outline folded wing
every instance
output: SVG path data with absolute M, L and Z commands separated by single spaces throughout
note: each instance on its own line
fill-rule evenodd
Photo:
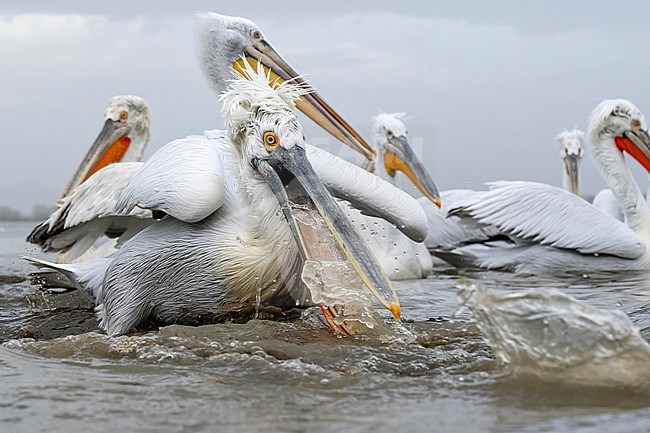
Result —
M 490 191 L 476 198 L 466 200 L 450 211 L 450 214 L 482 224 L 496 227 L 501 233 L 512 237 L 555 247 L 573 250 L 583 254 L 606 254 L 629 259 L 638 258 L 644 253 L 646 246 L 636 233 L 623 223 L 597 209 L 582 199 L 562 189 L 541 183 L 518 181 L 501 181 L 490 184 Z

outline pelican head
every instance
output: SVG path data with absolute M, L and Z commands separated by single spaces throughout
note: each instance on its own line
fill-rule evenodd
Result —
M 399 303 L 391 284 L 374 257 L 327 190 L 307 159 L 303 131 L 293 110 L 297 98 L 305 95 L 306 87 L 285 81 L 277 86 L 269 72 L 265 72 L 260 65 L 256 73 L 247 63 L 239 74 L 240 78 L 232 82 L 229 89 L 222 96 L 224 118 L 229 136 L 241 159 L 243 177 L 256 176 L 271 189 L 267 194 L 257 189 L 253 199 L 259 203 L 266 197 L 275 195 L 303 257 L 307 259 L 314 256 L 315 251 L 321 254 L 318 259 L 327 259 L 315 244 L 312 230 L 318 231 L 316 239 L 332 236 L 338 246 L 367 287 L 383 305 L 399 318 Z M 319 229 L 312 225 L 306 229 L 292 214 L 297 203 L 302 210 L 309 209 L 312 215 L 318 214 L 324 223 Z M 268 210 L 270 215 L 277 215 L 277 208 Z M 305 241 L 311 237 L 312 241 Z
M 405 113 L 383 113 L 374 117 L 373 137 L 376 148 L 382 156 L 384 167 L 389 176 L 394 177 L 397 171 L 403 172 L 420 191 L 427 198 L 440 208 L 441 203 L 439 192 L 428 172 L 412 150 L 408 140 L 408 131 L 403 121 Z
M 243 73 L 246 62 L 252 66 L 260 64 L 276 86 L 285 81 L 293 81 L 295 85 L 306 89 L 310 88 L 299 75 L 270 45 L 259 27 L 248 19 L 228 16 L 207 12 L 199 12 L 196 20 L 197 50 L 200 64 L 212 87 L 218 94 L 226 88 L 228 80 L 232 77 L 231 72 L 232 68 Z M 295 102 L 296 107 L 334 137 L 371 160 L 375 158 L 376 154 L 373 148 L 337 113 L 315 92 L 309 91 L 298 96 Z
M 565 131 L 559 134 L 555 139 L 560 146 L 560 154 L 564 161 L 566 177 L 565 178 L 565 187 L 571 192 L 576 195 L 580 196 L 580 188 L 579 169 L 583 153 L 583 142 L 584 134 L 581 130 L 576 129 L 572 131 Z
M 641 111 L 629 101 L 621 99 L 605 100 L 595 107 L 590 117 L 588 135 L 592 145 L 594 155 L 597 159 L 605 150 L 601 148 L 604 144 L 614 142 L 616 147 L 621 153 L 626 152 L 639 162 L 646 170 L 650 173 L 650 137 L 647 130 L 647 124 Z
M 76 171 L 66 185 L 61 197 L 62 198 L 68 195 L 89 177 L 97 171 L 111 163 L 120 162 L 139 161 L 149 141 L 150 133 L 149 109 L 145 101 L 138 96 L 126 95 L 119 95 L 111 98 L 104 114 L 105 121 L 102 129 Z

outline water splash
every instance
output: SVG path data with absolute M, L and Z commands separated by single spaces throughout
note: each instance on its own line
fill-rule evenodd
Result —
M 470 284 L 460 288 L 459 294 L 462 304 L 472 312 L 479 328 L 489 341 L 499 365 L 505 372 L 518 376 L 534 377 L 544 381 L 583 386 L 602 387 L 626 387 L 646 392 L 650 391 L 650 346 L 641 336 L 638 329 L 625 314 L 619 311 L 599 310 L 555 289 L 530 289 L 514 292 L 489 289 L 480 284 Z
M 377 334 L 389 331 L 382 317 L 375 309 L 369 291 L 365 289 L 363 282 L 352 266 L 327 227 L 327 224 L 313 206 L 291 202 L 291 212 L 302 241 L 301 246 L 306 258 L 302 273 L 302 280 L 309 292 L 312 302 L 334 308 L 339 313 L 335 319 L 335 323 L 344 326 L 348 332 L 354 335 Z
M 256 289 L 255 311 L 254 318 L 256 320 L 259 316 L 260 307 L 261 301 L 261 295 L 262 287 L 260 286 L 259 285 Z
M 374 308 L 370 294 L 364 287 L 363 283 L 355 271 L 350 267 L 348 262 L 343 260 L 322 260 L 310 259 L 305 262 L 302 275 L 302 280 L 309 289 L 313 303 L 339 307 L 340 314 L 335 320 L 336 324 L 343 325 L 353 334 L 365 334 L 385 327 L 383 319 Z

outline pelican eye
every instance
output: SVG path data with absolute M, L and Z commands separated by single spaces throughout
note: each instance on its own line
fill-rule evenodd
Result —
M 270 131 L 266 131 L 263 136 L 263 140 L 265 148 L 268 150 L 272 150 L 278 147 L 280 141 L 278 137 L 274 132 Z
M 124 122 L 126 122 L 128 119 L 128 112 L 126 111 L 122 111 L 119 116 L 119 121 Z
M 258 30 L 253 30 L 251 33 L 251 38 L 254 40 L 258 40 L 262 38 L 261 32 Z
M 632 119 L 631 124 L 632 128 L 635 129 L 639 129 L 641 127 L 641 123 L 640 120 L 636 119 Z
M 386 135 L 389 139 L 394 137 L 394 135 L 392 131 L 391 130 L 387 130 Z

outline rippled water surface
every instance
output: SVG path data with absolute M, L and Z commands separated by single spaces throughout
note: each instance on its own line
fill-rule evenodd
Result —
M 589 306 L 605 311 L 622 310 L 640 330 L 642 346 L 650 339 L 650 283 L 644 274 L 571 275 L 560 278 L 527 277 L 493 273 L 440 270 L 428 280 L 395 283 L 403 306 L 404 330 L 394 324 L 395 335 L 382 339 L 338 338 L 325 329 L 310 315 L 290 321 L 255 320 L 198 327 L 171 326 L 155 331 L 110 339 L 97 331 L 91 305 L 77 292 L 55 294 L 43 292 L 27 278 L 31 269 L 18 258 L 18 254 L 40 254 L 22 241 L 34 223 L 0 223 L 0 403 L 0 424 L 2 432 L 117 431 L 154 432 L 214 431 L 363 432 L 393 431 L 478 432 L 492 431 L 625 432 L 650 432 L 650 393 L 647 388 L 624 385 L 607 386 L 588 378 L 575 382 L 559 376 L 517 376 L 495 359 L 494 351 L 467 308 L 459 309 L 458 286 L 470 286 L 479 281 L 485 289 L 511 294 L 533 288 L 538 293 L 553 287 Z M 643 364 L 639 368 L 639 381 L 648 376 Z

